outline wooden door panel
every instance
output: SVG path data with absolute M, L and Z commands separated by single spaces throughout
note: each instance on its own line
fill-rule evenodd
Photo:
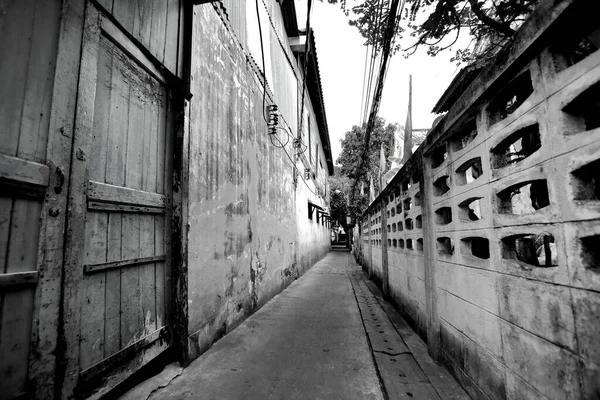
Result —
M 169 217 L 171 163 L 169 159 L 173 120 L 169 106 L 170 99 L 165 77 L 151 60 L 116 26 L 90 4 L 86 18 L 78 114 L 82 116 L 76 123 L 83 134 L 76 138 L 74 157 L 83 171 L 74 171 L 71 190 L 73 197 L 69 222 L 72 229 L 69 238 L 73 246 L 83 246 L 83 251 L 68 249 L 69 264 L 78 277 L 72 284 L 78 291 L 78 300 L 66 304 L 78 314 L 70 323 L 79 330 L 77 361 L 68 367 L 68 371 L 78 370 L 79 382 L 65 382 L 66 386 L 76 384 L 82 388 L 92 382 L 103 382 L 109 386 L 122 379 L 169 346 L 166 301 L 169 263 L 167 221 Z
M 86 193 L 87 207 L 85 238 L 84 281 L 85 293 L 81 312 L 83 317 L 80 355 L 81 369 L 86 369 L 163 327 L 163 320 L 157 324 L 156 293 L 159 288 L 156 283 L 156 267 L 159 260 L 158 275 L 164 274 L 165 253 L 157 254 L 155 241 L 164 242 L 164 236 L 155 236 L 155 220 L 164 220 L 167 198 L 163 193 L 165 173 L 158 170 L 158 165 L 164 169 L 166 130 L 166 90 L 160 82 L 134 61 L 109 37 L 101 36 L 99 44 L 96 89 L 91 145 L 94 150 L 89 159 L 89 170 Z M 116 285 L 109 292 L 106 284 Z

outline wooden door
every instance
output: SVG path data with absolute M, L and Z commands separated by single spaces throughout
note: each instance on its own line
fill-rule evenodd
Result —
M 87 396 L 90 388 L 110 388 L 168 348 L 171 342 L 169 323 L 170 241 L 171 221 L 170 217 L 173 131 L 172 100 L 166 77 L 155 60 L 90 3 L 86 12 L 71 175 L 65 275 L 65 333 L 66 346 L 63 396 L 74 389 Z

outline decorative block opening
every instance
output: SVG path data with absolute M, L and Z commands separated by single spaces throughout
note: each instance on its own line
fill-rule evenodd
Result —
M 452 222 L 452 215 L 451 208 L 449 207 L 444 207 L 437 209 L 435 212 L 435 220 L 438 225 L 446 225 Z
M 577 133 L 583 131 L 588 131 L 600 127 L 600 82 L 597 82 L 588 88 L 580 94 L 566 106 L 562 109 L 576 121 L 576 131 L 570 133 Z
M 406 242 L 406 248 L 412 250 L 414 250 L 414 240 L 412 239 L 407 239 Z
M 487 238 L 479 237 L 467 237 L 462 239 L 461 238 L 460 248 L 462 254 L 471 255 L 478 258 L 483 259 L 490 259 L 489 241 Z
M 581 257 L 582 263 L 584 268 L 589 269 L 597 273 L 600 273 L 600 235 L 592 235 L 594 236 L 583 237 L 579 239 L 581 244 Z
M 422 227 L 422 215 L 418 215 L 415 219 L 415 224 L 416 228 L 421 229 Z
M 524 269 L 532 269 L 532 267 L 554 267 L 558 265 L 557 260 L 557 250 L 554 237 L 550 234 L 545 233 L 543 234 L 521 234 L 508 236 L 502 239 L 502 257 L 505 259 L 510 259 L 519 261 L 524 264 Z
M 402 211 L 402 206 L 400 202 L 396 207 L 396 211 L 399 215 Z
M 422 252 L 423 250 L 423 240 L 424 239 L 420 238 L 416 240 L 416 244 L 417 250 Z
M 571 183 L 574 193 L 574 199 L 587 201 L 594 200 L 600 200 L 600 159 L 587 164 L 572 172 L 572 178 Z
M 467 161 L 460 166 L 456 171 L 457 176 L 456 181 L 458 185 L 465 185 L 470 183 L 477 179 L 481 176 L 483 172 L 482 165 L 480 156 Z
M 436 239 L 436 244 L 437 250 L 440 255 L 450 256 L 454 254 L 454 242 L 451 238 L 447 237 L 440 237 Z
M 459 204 L 458 214 L 458 218 L 463 221 L 475 221 L 479 220 L 483 218 L 481 211 L 481 198 L 470 198 Z
M 394 195 L 392 192 L 389 196 L 389 201 L 390 203 L 394 201 Z
M 391 212 L 391 217 L 394 217 L 396 214 L 395 208 L 393 208 L 389 211 Z
M 573 27 L 572 35 L 554 48 L 555 53 L 555 69 L 558 72 L 576 64 L 595 52 L 600 48 L 600 29 L 589 28 L 587 29 L 579 29 L 579 32 L 575 32 L 576 27 Z
M 397 226 L 398 230 L 399 231 L 403 231 L 403 224 L 402 222 L 398 222 Z
M 397 248 L 397 239 L 393 239 L 392 242 L 392 244 L 393 248 Z
M 453 151 L 459 151 L 463 149 L 470 143 L 474 140 L 477 135 L 477 131 L 476 122 L 474 118 L 472 118 L 462 127 L 458 133 L 453 136 L 450 140 L 451 146 Z
M 403 239 L 399 239 L 398 244 L 399 248 L 404 249 L 405 247 L 405 243 Z
M 448 175 L 444 175 L 436 180 L 433 184 L 433 189 L 435 197 L 436 196 L 440 196 L 446 193 L 450 190 L 449 183 L 449 177 Z
M 387 232 L 390 233 L 391 231 L 391 226 L 389 225 L 387 225 Z
M 491 160 L 492 168 L 502 168 L 522 161 L 530 156 L 541 148 L 541 141 L 538 123 L 518 130 L 510 135 L 502 141 L 491 150 Z
M 505 86 L 496 96 L 488 106 L 487 110 L 491 125 L 504 119 L 511 114 L 522 105 L 533 92 L 533 88 L 532 84 L 530 71 L 527 70 Z
M 430 157 L 431 159 L 432 164 L 432 168 L 436 168 L 443 164 L 446 159 L 447 159 L 448 155 L 447 151 L 445 147 L 446 146 L 440 146 L 432 152 Z
M 389 219 L 391 215 L 390 210 L 389 212 L 388 210 L 386 214 L 388 219 Z
M 391 247 L 392 244 L 391 239 L 386 240 L 388 241 L 388 247 Z
M 408 198 L 403 201 L 403 209 L 406 211 L 410 210 L 412 206 L 412 199 L 410 198 Z
M 420 191 L 416 193 L 414 197 L 415 202 L 415 206 L 421 206 L 422 202 L 421 197 L 421 193 Z
M 413 224 L 413 220 L 410 218 L 405 220 L 405 226 L 407 230 L 412 230 L 414 228 Z
M 499 213 L 506 214 L 510 214 L 523 215 L 535 212 L 550 205 L 548 189 L 546 180 L 535 180 L 533 181 L 525 181 L 509 187 L 503 190 L 496 195 L 500 198 L 499 207 Z
M 396 232 L 397 231 L 397 227 L 396 223 L 393 223 L 392 226 L 392 232 Z

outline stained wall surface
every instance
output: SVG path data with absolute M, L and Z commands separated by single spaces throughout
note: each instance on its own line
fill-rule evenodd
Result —
M 406 317 L 427 342 L 431 353 L 445 364 L 474 398 L 507 399 L 525 398 L 568 399 L 597 398 L 600 388 L 600 344 L 597 333 L 600 298 L 599 255 L 600 223 L 598 181 L 598 159 L 600 152 L 600 126 L 597 100 L 600 84 L 600 24 L 584 15 L 591 13 L 582 2 L 543 1 L 517 34 L 513 43 L 473 82 L 430 133 L 423 144 L 372 204 L 360 223 L 360 259 L 376 281 L 381 282 Z
M 282 290 L 329 251 L 329 229 L 321 218 L 317 224 L 315 211 L 310 219 L 308 215 L 309 202 L 326 209 L 326 188 L 323 184 L 318 196 L 316 179 L 309 178 L 303 181 L 307 161 L 303 157 L 295 158 L 295 150 L 285 131 L 274 137 L 268 136 L 263 107 L 262 64 L 257 30 L 246 27 L 256 23 L 256 13 L 254 1 L 248 8 L 226 2 L 225 6 L 208 4 L 194 7 L 194 19 L 189 136 L 188 284 L 189 344 L 190 359 L 196 357 L 217 339 Z M 281 124 L 294 136 L 296 131 L 299 70 L 286 42 L 285 30 L 275 30 L 281 16 L 268 8 L 280 9 L 278 3 L 267 7 L 260 1 L 260 8 L 267 83 L 266 105 L 274 103 L 279 106 Z M 319 131 L 312 132 L 313 169 L 317 149 L 324 155 L 319 139 Z M 309 118 L 315 118 L 308 96 L 305 105 Z

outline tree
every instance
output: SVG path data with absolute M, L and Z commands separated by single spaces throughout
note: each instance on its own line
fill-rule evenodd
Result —
M 386 158 L 393 154 L 394 134 L 398 128 L 395 124 L 387 124 L 383 118 L 377 117 L 371 136 L 369 147 L 362 174 L 359 174 L 359 168 L 364 146 L 364 142 L 366 127 L 366 123 L 361 126 L 353 126 L 351 130 L 345 133 L 345 137 L 341 140 L 342 150 L 336 162 L 340 165 L 339 170 L 340 174 L 347 178 L 343 191 L 347 194 L 351 202 L 348 206 L 347 214 L 354 220 L 361 215 L 364 210 L 368 205 L 369 198 L 368 193 L 370 184 L 369 177 L 372 177 L 375 190 L 377 192 L 381 191 L 379 180 L 380 147 L 383 143 Z M 359 178 L 358 189 L 354 194 L 351 193 L 352 189 L 352 185 L 357 177 Z M 361 183 L 366 194 L 364 196 L 360 196 L 359 192 Z
M 533 10 L 539 0 L 406 0 L 406 6 L 402 16 L 407 24 L 397 23 L 395 46 L 393 50 L 398 50 L 400 40 L 406 32 L 413 42 L 403 48 L 407 57 L 421 47 L 426 47 L 429 55 L 434 56 L 456 44 L 462 32 L 468 32 L 472 40 L 468 44 L 456 50 L 453 60 L 459 63 L 487 62 L 501 48 L 507 43 L 517 29 Z M 380 44 L 389 15 L 388 0 L 360 0 L 359 4 L 348 9 L 346 0 L 326 0 L 332 4 L 339 4 L 347 15 L 352 14 L 349 25 L 356 26 L 368 45 Z

